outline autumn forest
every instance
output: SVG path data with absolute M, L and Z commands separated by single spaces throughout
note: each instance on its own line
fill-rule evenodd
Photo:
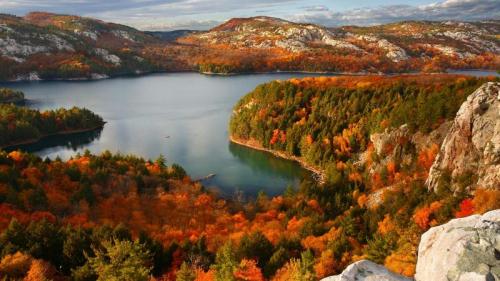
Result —
M 0 281 L 273 281 L 362 280 L 374 272 L 360 269 L 362 278 L 343 279 L 337 276 L 361 261 L 370 261 L 399 278 L 382 280 L 415 280 L 421 253 L 429 249 L 418 249 L 425 233 L 445 224 L 500 209 L 499 105 L 500 81 L 500 21 L 439 21 L 412 20 L 365 26 L 348 25 L 331 27 L 264 16 L 230 19 L 207 30 L 145 31 L 92 18 L 43 12 L 30 12 L 23 16 L 0 13 Z M 483 225 L 498 227 L 475 240 L 491 258 L 477 259 L 474 246 L 466 245 L 472 254 L 459 261 L 473 274 L 486 272 L 483 280 L 499 280 L 498 239 L 494 247 L 478 241 L 500 229 L 500 217 Z M 213 178 L 265 177 L 252 186 L 234 184 L 233 193 L 227 192 Z M 242 148 L 257 161 L 245 159 L 233 147 Z M 450 271 L 445 280 L 462 281 L 455 272 Z M 200 177 L 199 166 L 209 166 L 211 172 Z M 472 270 L 474 258 L 483 263 Z M 64 137 L 81 138 L 77 143 Z M 471 70 L 471 75 L 457 73 Z
M 215 192 L 192 180 L 179 165 L 168 163 L 168 157 L 160 156 L 155 160 L 105 152 L 99 155 L 79 154 L 68 160 L 42 158 L 22 151 L 0 152 L 0 274 L 7 280 L 39 280 L 39 276 L 52 280 L 243 280 L 315 280 L 340 272 L 354 261 L 368 259 L 383 265 L 394 272 L 409 276 L 414 274 L 419 236 L 429 228 L 455 218 L 499 208 L 499 190 L 478 189 L 472 194 L 465 191 L 469 178 L 463 177 L 458 190 L 452 191 L 450 182 L 443 179 L 437 192 L 428 191 L 424 181 L 437 154 L 440 136 L 433 133 L 449 123 L 466 97 L 484 82 L 498 79 L 447 75 L 411 75 L 390 77 L 373 76 L 293 79 L 260 85 L 236 105 L 230 122 L 231 136 L 235 141 L 248 146 L 263 147 L 303 162 L 321 175 L 321 180 L 304 179 L 299 189 L 289 188 L 280 196 L 270 197 L 263 193 L 249 200 L 224 199 Z M 44 134 L 102 126 L 102 118 L 85 109 L 61 110 L 42 112 L 13 105 L 2 105 L 3 144 L 36 138 Z M 394 141 L 380 144 L 376 137 L 395 131 Z

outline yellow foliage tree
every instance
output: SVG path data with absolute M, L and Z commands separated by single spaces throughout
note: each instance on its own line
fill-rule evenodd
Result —
M 472 201 L 474 208 L 474 212 L 478 214 L 482 214 L 490 210 L 500 209 L 500 190 L 496 189 L 481 189 L 476 190 Z
M 314 266 L 314 269 L 318 278 L 323 278 L 333 274 L 335 269 L 335 261 L 332 250 L 329 249 L 322 252 L 321 255 Z
M 24 277 L 30 268 L 33 260 L 34 259 L 30 256 L 20 252 L 16 252 L 15 254 L 10 255 L 6 255 L 0 262 L 0 276 L 9 277 L 15 279 Z

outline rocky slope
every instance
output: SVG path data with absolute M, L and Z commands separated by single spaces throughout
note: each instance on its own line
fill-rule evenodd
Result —
M 296 56 L 308 54 L 313 66 L 308 66 L 300 57 L 300 66 L 303 71 L 307 67 L 313 70 L 335 70 L 353 72 L 354 68 L 340 66 L 346 58 L 372 56 L 372 61 L 381 60 L 392 67 L 388 71 L 396 71 L 400 68 L 427 70 L 435 70 L 445 67 L 458 68 L 462 67 L 469 68 L 476 64 L 479 55 L 491 57 L 491 66 L 499 64 L 500 45 L 496 35 L 500 30 L 500 23 L 496 21 L 471 23 L 455 22 L 407 22 L 369 27 L 345 27 L 329 29 L 318 25 L 289 22 L 281 19 L 268 17 L 254 17 L 232 19 L 210 31 L 179 38 L 179 44 L 201 46 L 204 51 L 224 47 L 234 50 L 251 50 L 255 52 L 265 50 L 282 54 L 266 59 L 293 61 Z M 314 61 L 315 57 L 338 56 L 343 59 L 331 59 L 331 64 L 337 64 L 336 68 Z M 372 69 L 364 64 L 355 70 L 370 71 L 387 71 L 379 66 Z M 461 59 L 463 66 L 450 60 Z M 216 60 L 210 60 L 211 63 L 223 63 Z M 432 62 L 432 58 L 441 58 L 437 61 Z M 279 67 L 292 67 L 285 64 Z M 270 56 L 260 52 L 261 56 Z
M 465 68 L 498 69 L 500 65 L 500 44 L 497 36 L 500 32 L 500 21 L 468 23 L 456 22 L 406 22 L 370 27 L 345 27 L 329 29 L 318 25 L 292 22 L 270 17 L 236 18 L 205 32 L 178 31 L 172 32 L 143 32 L 126 26 L 83 17 L 37 12 L 22 17 L 0 14 L 0 63 L 4 66 L 0 71 L 0 80 L 16 80 L 103 78 L 114 75 L 132 74 L 153 71 L 197 71 L 211 73 L 225 73 L 275 71 L 302 71 L 371 72 L 442 71 Z
M 500 83 L 489 82 L 485 84 L 468 97 L 459 110 L 451 128 L 443 142 L 439 153 L 431 168 L 427 183 L 429 188 L 436 191 L 439 187 L 441 181 L 451 181 L 452 187 L 455 191 L 462 189 L 472 189 L 477 187 L 488 188 L 500 188 Z
M 500 46 L 495 36 L 500 30 L 500 23 L 495 21 L 479 23 L 443 22 L 408 22 L 364 28 L 359 27 L 346 27 L 331 29 L 316 25 L 296 23 L 269 17 L 253 17 L 232 19 L 208 32 L 192 35 L 206 44 L 228 44 L 235 47 L 268 48 L 276 47 L 288 50 L 295 53 L 311 50 L 315 48 L 332 48 L 347 51 L 353 54 L 362 54 L 378 52 L 384 53 L 387 58 L 395 62 L 425 55 L 429 55 L 433 52 L 452 57 L 464 58 L 487 52 L 499 54 Z
M 266 48 L 276 47 L 288 50 L 292 52 L 300 52 L 310 50 L 311 45 L 314 43 L 341 49 L 346 49 L 355 52 L 362 51 L 358 47 L 344 40 L 338 40 L 333 33 L 322 27 L 311 24 L 299 24 L 275 18 L 267 17 L 253 17 L 255 18 L 233 19 L 203 34 L 196 35 L 194 36 L 208 44 L 229 44 L 235 47 Z
M 415 281 L 459 281 L 500 280 L 500 261 L 498 257 L 500 250 L 500 210 L 495 210 L 482 215 L 476 215 L 459 219 L 455 219 L 443 225 L 431 228 L 422 236 L 419 248 Z M 325 278 L 321 281 L 401 281 L 410 279 L 393 273 L 381 266 L 366 260 L 362 260 L 351 265 L 339 275 Z
M 496 36 L 500 28 L 500 23 L 497 21 L 473 22 L 474 23 L 451 21 L 438 22 L 420 21 L 408 21 L 406 22 L 394 23 L 377 26 L 367 27 L 343 27 L 336 29 L 332 29 L 333 32 L 345 32 L 346 36 L 352 36 L 357 39 L 370 43 L 377 43 L 382 49 L 385 41 L 399 46 L 405 51 L 413 56 L 424 55 L 441 55 L 450 57 L 465 58 L 484 52 L 489 52 L 498 54 L 500 51 L 500 46 Z
M 0 79 L 32 80 L 62 78 L 102 78 L 110 75 L 149 71 L 154 69 L 153 65 L 140 55 L 140 51 L 145 45 L 157 42 L 155 38 L 142 32 L 126 26 L 103 22 L 98 20 L 73 16 L 60 15 L 45 13 L 31 13 L 23 18 L 0 14 L 0 62 L 4 67 L 0 71 Z
M 469 190 L 476 187 L 495 189 L 500 188 L 498 155 L 500 116 L 500 82 L 487 82 L 473 92 L 461 106 L 452 124 L 445 123 L 427 136 L 417 134 L 412 136 L 408 134 L 407 128 L 403 126 L 395 130 L 371 135 L 375 151 L 382 151 L 391 143 L 395 143 L 401 137 L 423 145 L 428 142 L 439 143 L 446 134 L 438 155 L 431 168 L 427 183 L 431 189 L 437 190 L 443 180 L 450 180 L 455 191 L 466 186 Z M 421 236 L 414 280 L 419 281 L 451 281 L 500 280 L 500 208 L 482 215 L 476 215 L 452 220 L 442 225 L 433 227 Z M 387 280 L 408 280 L 403 277 L 390 272 L 382 266 L 364 260 L 353 264 L 347 268 L 339 275 L 326 278 L 322 281 Z M 394 153 L 386 157 L 395 158 L 396 148 Z M 375 193 L 370 197 L 377 197 Z

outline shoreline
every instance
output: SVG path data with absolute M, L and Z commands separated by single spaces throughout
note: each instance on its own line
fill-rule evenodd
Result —
M 470 75 L 468 74 L 455 73 L 458 72 L 465 72 L 469 71 L 484 72 L 491 72 L 491 75 L 496 76 L 500 76 L 495 70 L 485 69 L 450 69 L 445 72 L 437 72 L 427 73 L 419 71 L 397 72 L 384 73 L 380 72 L 341 72 L 319 71 L 281 71 L 279 70 L 258 72 L 260 71 L 248 72 L 234 72 L 228 73 L 206 72 L 202 72 L 194 70 L 185 70 L 171 71 L 167 70 L 161 71 L 145 71 L 141 73 L 130 73 L 114 75 L 108 75 L 104 78 L 81 77 L 67 78 L 37 79 L 38 80 L 22 79 L 0 80 L 0 84 L 20 83 L 27 82 L 50 82 L 54 81 L 69 82 L 87 82 L 113 79 L 117 78 L 138 77 L 146 77 L 149 75 L 157 74 L 196 73 L 202 75 L 217 77 L 218 76 L 223 77 L 227 77 L 243 75 L 253 75 L 276 74 L 308 74 L 327 75 L 362 76 L 366 75 L 381 76 L 410 75 L 418 75 L 423 74 L 427 75 L 444 74 L 449 74 Z
M 22 99 L 14 99 L 2 101 L 0 101 L 0 105 L 6 105 L 10 104 L 19 105 L 23 105 L 27 103 L 28 101 L 28 100 L 24 98 Z
M 317 167 L 307 163 L 300 157 L 287 155 L 286 153 L 262 147 L 261 145 L 253 144 L 252 145 L 251 141 L 238 139 L 230 135 L 229 138 L 230 142 L 253 149 L 269 153 L 275 156 L 286 160 L 293 161 L 299 164 L 303 168 L 313 173 L 314 177 L 313 178 L 320 184 L 324 184 L 326 181 L 326 176 L 324 171 Z
M 307 74 L 328 75 L 351 76 L 385 76 L 408 75 L 432 75 L 447 74 L 452 75 L 456 74 L 463 75 L 468 75 L 466 74 L 461 74 L 456 72 L 467 72 L 471 71 L 482 72 L 491 72 L 491 75 L 500 76 L 495 70 L 485 69 L 449 69 L 444 72 L 426 72 L 418 71 L 396 72 L 390 72 L 386 73 L 382 72 L 371 72 L 367 71 L 355 72 L 345 72 L 323 71 L 304 71 L 300 70 L 292 71 L 283 71 L 279 70 L 271 71 L 238 72 L 221 73 L 213 72 L 193 72 L 208 76 L 219 76 L 223 77 L 230 76 L 246 75 L 261 74 Z M 176 72 L 164 72 L 167 73 L 178 73 Z M 184 71 L 187 72 L 192 73 L 193 71 Z
M 62 136 L 75 134 L 82 133 L 90 132 L 94 131 L 98 129 L 102 129 L 106 123 L 107 122 L 103 122 L 101 125 L 86 129 L 77 129 L 65 131 L 49 134 L 43 135 L 38 138 L 34 139 L 31 139 L 14 143 L 10 143 L 2 146 L 0 146 L 0 150 L 3 150 L 13 148 L 19 146 L 36 144 L 46 138 L 56 136 Z

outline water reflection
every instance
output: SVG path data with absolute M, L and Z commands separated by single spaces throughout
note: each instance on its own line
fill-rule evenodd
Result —
M 43 150 L 48 151 L 53 150 L 57 151 L 62 149 L 71 150 L 75 152 L 83 148 L 88 144 L 100 138 L 103 128 L 100 128 L 95 130 L 87 132 L 82 132 L 66 135 L 55 135 L 43 138 L 38 142 L 33 144 L 19 145 L 10 147 L 6 149 L 7 151 L 22 150 L 28 152 L 35 152 Z
M 289 73 L 244 75 L 228 77 L 206 76 L 193 73 L 170 73 L 149 75 L 138 78 L 120 78 L 97 81 L 51 81 L 28 83 L 12 83 L 5 86 L 24 91 L 27 99 L 31 102 L 26 106 L 42 110 L 76 106 L 88 108 L 102 117 L 107 123 L 104 131 L 48 138 L 37 144 L 24 147 L 42 157 L 69 159 L 77 152 L 82 152 L 87 149 L 93 153 L 98 154 L 106 150 L 139 156 L 150 159 L 156 159 L 160 153 L 165 155 L 169 164 L 177 163 L 184 167 L 195 180 L 211 174 L 217 175 L 204 183 L 209 186 L 216 186 L 224 193 L 230 195 L 239 189 L 247 195 L 254 195 L 264 189 L 268 195 L 280 194 L 288 186 L 292 185 L 297 187 L 303 177 L 311 175 L 296 163 L 274 157 L 270 154 L 228 143 L 228 123 L 233 107 L 243 95 L 251 91 L 259 84 L 277 79 L 281 80 L 317 75 L 311 74 L 295 74 Z
M 247 165 L 257 174 L 268 174 L 272 173 L 284 178 L 304 178 L 312 174 L 308 171 L 300 168 L 298 163 L 291 161 L 285 161 L 267 152 L 252 149 L 245 146 L 230 142 L 229 145 L 229 150 L 232 155 Z

